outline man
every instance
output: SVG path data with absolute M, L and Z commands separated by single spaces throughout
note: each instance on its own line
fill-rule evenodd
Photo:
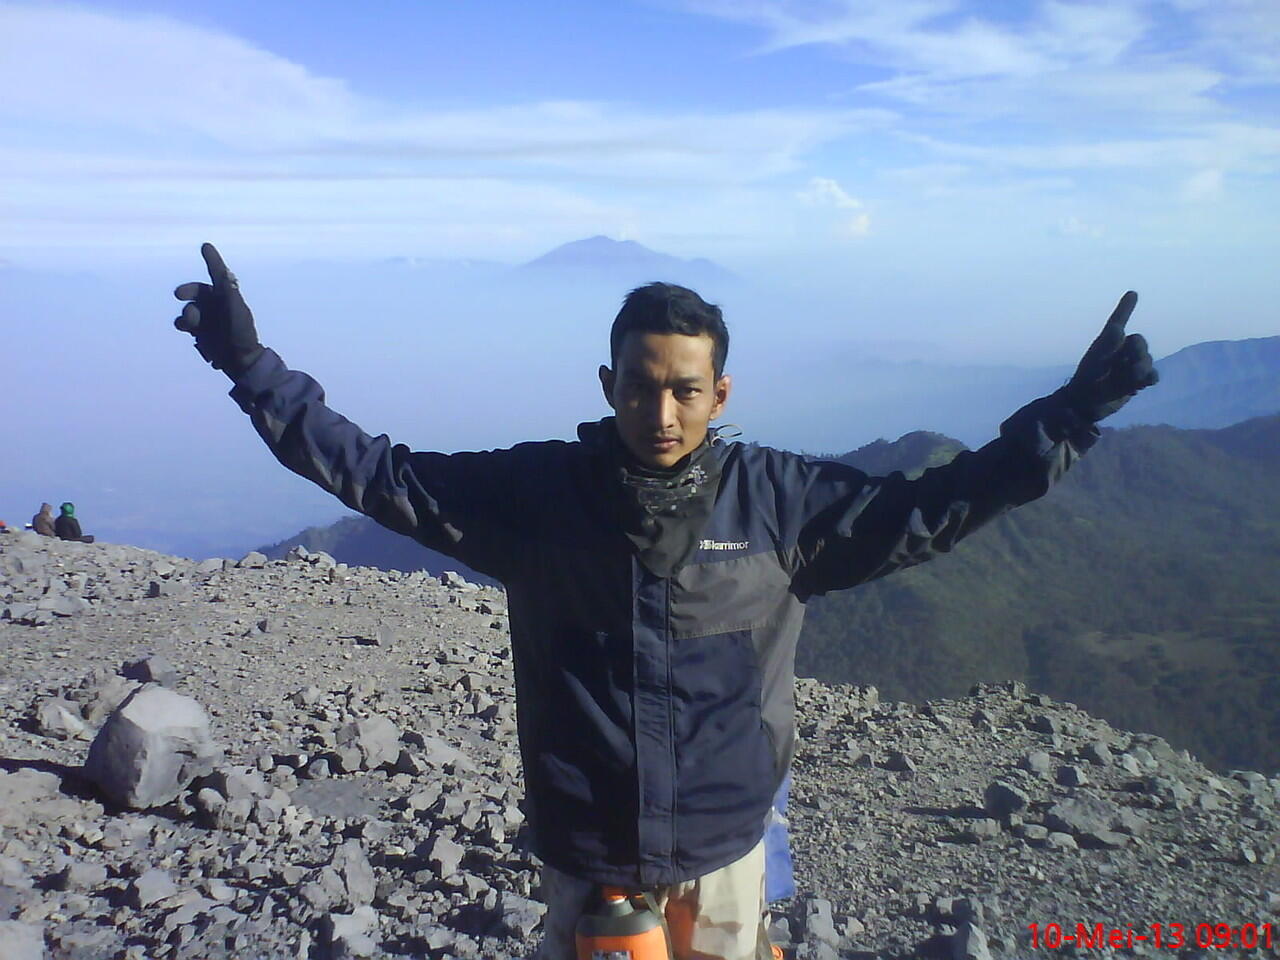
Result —
M 580 425 L 576 442 L 546 441 L 481 453 L 418 453 L 366 433 L 325 406 L 321 386 L 259 343 L 250 310 L 214 247 L 202 247 L 212 283 L 183 283 L 174 294 L 187 303 L 174 325 L 193 334 L 201 355 L 235 382 L 231 393 L 281 463 L 383 524 L 503 581 L 508 591 L 519 733 L 534 851 L 545 863 L 543 891 L 549 905 L 540 957 L 573 957 L 573 926 L 600 883 L 653 892 L 669 923 L 675 956 L 749 960 L 773 956 L 764 927 L 762 835 L 767 814 L 794 752 L 793 660 L 806 600 L 922 562 L 1008 509 L 1039 497 L 1100 435 L 1094 424 L 1157 379 L 1143 338 L 1123 332 L 1137 295 L 1127 293 L 1067 386 L 1018 410 L 1001 427 L 1001 437 L 909 482 L 899 473 L 875 479 L 850 466 L 718 440 L 710 426 L 728 402 L 732 383 L 724 370 L 729 338 L 719 310 L 685 288 L 653 283 L 629 294 L 610 331 L 610 362 L 598 375 L 613 417 Z
M 94 543 L 94 537 L 83 535 L 79 521 L 75 515 L 75 505 L 70 502 L 65 502 L 60 505 L 60 513 L 54 522 L 54 529 L 57 537 L 64 540 L 90 543 Z
M 55 521 L 52 511 L 52 505 L 46 502 L 41 504 L 40 511 L 32 518 L 32 527 L 37 534 L 49 537 L 57 537 Z

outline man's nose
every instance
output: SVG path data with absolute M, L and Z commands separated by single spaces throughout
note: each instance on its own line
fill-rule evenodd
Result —
M 675 416 L 676 402 L 672 391 L 661 391 L 651 398 L 649 413 L 652 427 L 663 430 L 675 424 Z

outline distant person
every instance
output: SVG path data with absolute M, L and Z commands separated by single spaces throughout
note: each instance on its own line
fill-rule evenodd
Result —
M 709 424 L 724 411 L 732 383 L 724 368 L 730 339 L 719 309 L 684 287 L 654 282 L 628 294 L 610 329 L 609 361 L 597 374 L 613 416 L 579 425 L 575 442 L 551 440 L 482 453 L 422 453 L 365 432 L 326 406 L 320 385 L 260 344 L 250 310 L 215 248 L 201 248 L 212 283 L 183 283 L 174 293 L 186 303 L 175 325 L 193 335 L 201 356 L 233 380 L 231 394 L 280 462 L 378 522 L 502 581 L 507 589 L 521 748 L 533 849 L 545 864 L 541 892 L 548 905 L 540 958 L 572 959 L 574 926 L 607 884 L 652 894 L 667 922 L 676 959 L 760 960 L 779 955 L 768 941 L 762 835 L 795 750 L 793 661 L 807 599 L 927 561 L 1009 509 L 1040 497 L 1101 435 L 1095 424 L 1158 379 L 1142 336 L 1123 332 L 1137 297 L 1127 292 L 1065 386 L 1019 409 L 1001 425 L 998 438 L 910 481 L 900 472 L 874 478 L 851 466 L 758 446 L 724 442 Z M 530 370 L 554 390 L 558 371 L 530 357 Z M 551 360 L 564 349 L 547 323 L 543 347 Z M 476 371 L 486 391 L 497 394 L 505 384 Z M 451 398 L 431 395 L 428 379 L 423 397 L 434 408 Z
M 95 537 L 83 535 L 79 522 L 75 515 L 75 505 L 70 502 L 65 502 L 60 505 L 60 514 L 54 522 L 56 536 L 63 540 L 93 543 Z
M 58 535 L 52 510 L 52 505 L 46 502 L 41 504 L 41 510 L 32 518 L 32 527 L 35 532 L 43 536 L 54 537 Z

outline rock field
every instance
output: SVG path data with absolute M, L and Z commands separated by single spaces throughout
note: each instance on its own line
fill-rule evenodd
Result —
M 527 957 L 539 941 L 538 865 L 525 844 L 504 594 L 460 579 L 345 567 L 323 553 L 196 562 L 121 545 L 65 543 L 9 530 L 0 543 L 0 960 L 148 958 Z M 1116 730 L 1076 708 L 1009 683 L 975 688 L 967 698 L 925 704 L 881 703 L 874 689 L 796 682 L 802 741 L 794 766 L 790 825 L 798 894 L 775 906 L 774 936 L 791 958 L 1280 956 L 1280 776 L 1244 771 L 1216 774 L 1156 737 Z M 1067 935 L 1102 932 L 1102 946 L 1056 942 L 1054 923 Z

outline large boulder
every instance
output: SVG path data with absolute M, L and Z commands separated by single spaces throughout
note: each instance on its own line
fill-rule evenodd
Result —
M 162 686 L 149 684 L 136 691 L 111 714 L 91 745 L 84 772 L 108 798 L 124 806 L 142 809 L 173 801 L 196 777 L 210 774 L 220 758 L 220 750 L 211 739 L 208 715 L 197 701 Z

